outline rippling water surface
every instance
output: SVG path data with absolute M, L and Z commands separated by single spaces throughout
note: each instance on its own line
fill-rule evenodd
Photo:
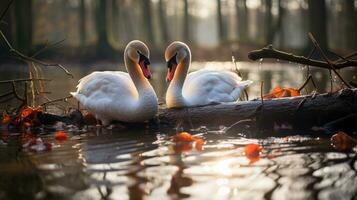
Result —
M 357 182 L 356 171 L 357 165 L 355 153 L 343 153 L 334 151 L 329 143 L 329 138 L 325 137 L 293 135 L 280 137 L 266 137 L 252 138 L 241 133 L 227 134 L 220 131 L 210 131 L 204 130 L 191 132 L 207 141 L 202 150 L 192 149 L 177 149 L 170 139 L 175 131 L 160 132 L 149 130 L 122 130 L 98 128 L 94 128 L 84 133 L 70 133 L 70 139 L 64 142 L 58 142 L 54 140 L 52 134 L 44 134 L 43 139 L 54 143 L 53 149 L 47 152 L 37 153 L 20 150 L 15 135 L 7 145 L 1 144 L 0 185 L 0 199 L 144 199 L 175 199 L 179 198 L 204 199 L 316 199 L 349 199 L 356 196 L 357 188 Z M 243 154 L 244 146 L 250 143 L 259 143 L 262 147 L 260 159 L 252 164 Z
M 131 129 L 90 127 L 83 130 L 66 130 L 69 136 L 68 141 L 60 142 L 54 140 L 52 131 L 40 131 L 43 140 L 54 143 L 52 150 L 43 152 L 31 152 L 21 147 L 19 133 L 11 133 L 6 143 L 0 140 L 0 199 L 180 199 L 184 198 L 191 199 L 357 199 L 356 152 L 345 153 L 336 151 L 330 145 L 329 136 L 290 131 L 285 134 L 265 133 L 223 132 L 221 126 L 208 130 L 203 127 L 189 132 L 205 140 L 203 148 L 184 148 L 176 146 L 170 138 L 178 132 L 174 129 L 154 130 L 145 128 Z M 241 64 L 244 76 L 256 82 L 249 91 L 251 97 L 258 96 L 261 79 L 266 80 L 266 91 L 277 85 L 298 87 L 304 79 L 303 69 L 295 66 L 288 68 L 278 65 L 272 66 L 273 70 L 262 71 L 259 66 Z M 93 70 L 93 68 L 84 69 L 74 68 L 77 80 L 51 82 L 51 88 L 63 88 L 55 94 L 61 96 L 74 89 L 74 85 L 79 77 Z M 256 143 L 262 147 L 260 159 L 252 163 L 244 154 L 245 144 Z M 166 86 L 162 79 L 154 79 L 153 83 L 162 101 Z M 208 68 L 217 65 L 217 63 L 194 63 L 193 69 L 201 64 Z M 229 63 L 220 63 L 221 68 L 232 67 Z M 7 130 L 1 129 L 1 134 L 4 138 Z M 105 70 L 114 69 L 110 67 Z

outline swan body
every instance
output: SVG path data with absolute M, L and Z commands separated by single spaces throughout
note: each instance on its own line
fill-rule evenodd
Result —
M 201 106 L 214 103 L 227 102 L 233 102 L 238 100 L 242 91 L 252 83 L 250 80 L 242 81 L 240 77 L 235 73 L 228 71 L 220 71 L 203 69 L 187 74 L 191 60 L 191 53 L 188 46 L 181 42 L 174 42 L 165 50 L 165 58 L 168 63 L 168 73 L 166 77 L 166 81 L 171 81 L 166 93 L 166 103 L 168 108 L 177 107 L 182 107 Z
M 156 115 L 158 109 L 157 98 L 155 92 L 147 79 L 152 77 L 147 65 L 149 64 L 148 57 L 149 51 L 145 44 L 139 41 L 131 41 L 126 48 L 124 54 L 125 63 L 128 73 L 117 71 L 110 71 L 94 72 L 80 79 L 76 92 L 71 93 L 80 103 L 85 108 L 90 112 L 98 119 L 102 121 L 103 125 L 108 125 L 111 121 L 116 120 L 124 122 L 142 122 L 152 118 Z

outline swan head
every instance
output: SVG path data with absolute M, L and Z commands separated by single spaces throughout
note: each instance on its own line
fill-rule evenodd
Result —
M 188 46 L 184 43 L 183 42 L 175 41 L 168 46 L 165 51 L 165 59 L 167 63 L 168 72 L 166 77 L 166 81 L 168 82 L 172 80 L 174 76 L 178 65 L 189 55 L 190 55 L 190 50 Z
M 149 50 L 147 46 L 142 42 L 138 40 L 134 40 L 130 42 L 129 42 L 125 49 L 125 56 L 128 56 L 133 62 L 138 64 L 144 76 L 148 79 L 150 79 L 152 76 L 149 68 L 148 65 L 150 65 L 149 56 Z

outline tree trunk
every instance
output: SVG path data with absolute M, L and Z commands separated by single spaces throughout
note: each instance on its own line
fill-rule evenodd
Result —
M 97 41 L 97 55 L 101 57 L 111 57 L 112 53 L 112 49 L 109 41 L 108 30 L 108 25 L 107 10 L 108 0 L 101 0 L 96 2 L 96 21 Z
M 241 120 L 251 119 L 254 120 L 257 127 L 270 129 L 279 124 L 290 124 L 293 128 L 302 129 L 308 129 L 314 126 L 320 126 L 326 123 L 357 112 L 357 90 L 346 89 L 330 94 L 312 95 L 274 99 L 270 100 L 264 100 L 263 106 L 261 100 L 239 102 L 197 107 L 178 109 L 165 109 L 161 110 L 158 116 L 160 123 L 175 127 L 178 124 L 191 124 L 195 127 L 202 125 L 217 126 L 222 125 L 229 126 Z
M 325 0 L 308 0 L 309 12 L 309 30 L 315 37 L 319 43 L 322 49 L 328 49 L 327 28 L 327 17 L 326 4 Z M 309 44 L 311 48 L 312 46 L 311 41 Z
M 15 10 L 16 25 L 15 29 L 14 46 L 15 48 L 25 54 L 29 54 L 31 52 L 32 48 L 32 0 L 15 0 L 13 5 Z
M 223 19 L 222 10 L 221 0 L 217 0 L 217 17 L 218 31 L 219 41 L 222 42 L 226 41 L 227 37 L 226 36 L 226 32 Z
M 272 0 L 265 0 L 265 39 L 267 44 L 272 44 L 274 39 L 275 33 L 275 31 L 273 25 L 272 8 Z
M 142 6 L 143 18 L 144 25 L 143 23 L 145 36 L 147 41 L 146 42 L 150 44 L 155 45 L 155 39 L 153 29 L 152 21 L 151 4 L 151 0 L 145 0 L 140 2 Z
M 344 1 L 345 9 L 346 12 L 345 13 L 346 19 L 345 17 L 346 22 L 347 40 L 349 44 L 348 47 L 354 50 L 357 50 L 357 40 L 356 36 L 357 32 L 357 13 L 355 9 L 354 2 L 355 1 L 350 1 L 346 0 L 348 1 Z
M 237 22 L 237 28 L 238 38 L 240 42 L 244 42 L 248 40 L 248 9 L 246 4 L 246 0 L 236 0 L 235 2 L 236 10 L 236 14 L 238 19 Z
M 80 0 L 79 11 L 79 30 L 80 46 L 83 47 L 86 45 L 86 15 L 85 0 Z
M 163 0 L 159 0 L 159 16 L 160 24 L 161 28 L 162 40 L 165 46 L 166 46 L 168 41 L 170 40 L 169 36 L 169 32 L 168 31 L 166 17 L 167 19 L 166 10 L 166 5 L 165 5 Z
M 2 22 L 0 22 L 0 29 L 4 34 L 10 43 L 14 43 L 15 29 L 16 27 L 14 23 L 16 22 L 15 16 L 14 13 L 14 5 L 10 5 L 9 9 L 8 10 L 4 16 L 2 20 Z M 2 14 L 8 6 L 10 1 L 7 1 L 3 0 L 5 1 L 0 1 L 0 13 Z M 2 54 L 3 55 L 8 53 L 8 48 L 0 48 L 0 54 Z M 6 43 L 5 42 L 1 37 L 0 42 L 0 46 L 2 47 L 6 47 Z
M 184 25 L 183 30 L 183 34 L 184 42 L 188 42 L 189 44 L 190 40 L 190 36 L 189 19 L 189 12 L 188 8 L 189 10 L 188 0 L 184 0 L 184 12 L 183 27 Z
M 119 30 L 120 24 L 119 26 L 120 7 L 118 7 L 118 1 L 120 0 L 112 0 L 112 4 L 111 8 L 112 16 L 111 24 L 112 30 L 112 36 L 116 38 L 115 42 L 118 42 L 120 37 L 120 28 Z

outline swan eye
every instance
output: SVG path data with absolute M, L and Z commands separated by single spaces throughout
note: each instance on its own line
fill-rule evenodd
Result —
M 148 58 L 147 57 L 140 53 L 140 51 L 137 51 L 137 52 L 139 55 L 139 65 L 141 63 L 145 64 L 146 69 L 148 64 L 149 66 L 150 64 L 150 62 Z

